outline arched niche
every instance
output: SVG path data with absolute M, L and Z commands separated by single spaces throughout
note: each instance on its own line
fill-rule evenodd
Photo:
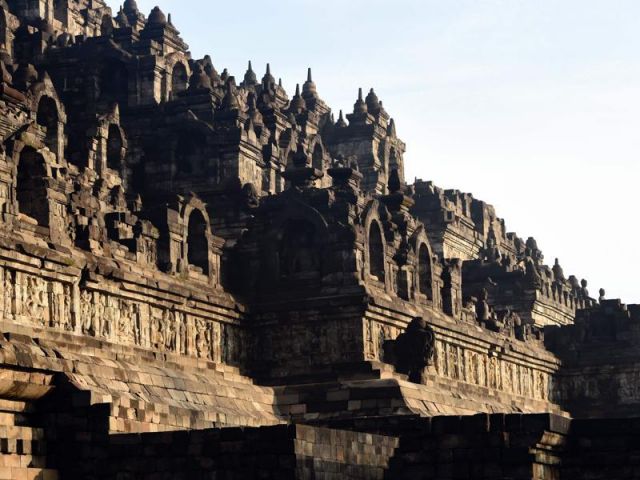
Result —
M 385 280 L 385 261 L 384 246 L 381 228 L 378 222 L 374 220 L 371 223 L 369 227 L 368 238 L 368 252 L 369 274 L 373 277 L 382 282 Z
M 122 168 L 122 164 L 124 157 L 124 141 L 120 127 L 115 124 L 109 124 L 106 150 L 107 168 L 120 172 Z
M 312 164 L 313 168 L 318 169 L 316 170 L 324 171 L 324 151 L 321 144 L 317 142 L 313 150 L 312 159 Z
M 205 275 L 209 275 L 209 244 L 207 232 L 208 230 L 208 225 L 202 212 L 198 209 L 193 209 L 189 217 L 187 233 L 187 258 L 189 265 L 201 269 Z
M 319 236 L 316 227 L 312 222 L 302 219 L 289 219 L 283 225 L 279 248 L 279 263 L 280 277 L 282 281 L 310 281 L 320 279 L 321 273 L 320 245 L 318 241 Z
M 35 220 L 39 226 L 45 227 L 49 227 L 49 205 L 47 193 L 47 169 L 44 157 L 31 147 L 26 147 L 20 152 L 17 169 L 16 186 L 16 197 L 19 213 L 29 217 Z
M 398 155 L 396 149 L 392 147 L 390 150 L 389 157 L 389 169 L 390 171 L 394 169 L 399 169 L 398 159 Z
M 175 98 L 179 94 L 187 90 L 188 84 L 188 75 L 186 67 L 182 63 L 178 62 L 173 68 L 171 76 L 171 99 Z
M 418 252 L 418 286 L 420 293 L 426 296 L 429 300 L 433 300 L 433 288 L 432 265 L 431 255 L 427 245 L 425 243 L 421 243 Z
M 101 22 L 101 35 L 105 36 L 109 36 L 113 35 L 114 26 L 112 17 L 108 14 L 104 14 L 102 17 Z
M 397 293 L 399 297 L 405 300 L 409 300 L 411 296 L 411 291 L 410 276 L 405 266 L 398 269 L 397 276 Z
M 44 142 L 50 151 L 57 154 L 58 143 L 59 115 L 57 103 L 53 98 L 43 95 L 39 101 L 36 116 L 36 122 L 41 127 L 44 132 Z
M 286 130 L 280 134 L 278 141 L 278 145 L 282 151 L 284 151 L 288 149 L 292 144 L 292 137 L 293 137 L 291 129 Z

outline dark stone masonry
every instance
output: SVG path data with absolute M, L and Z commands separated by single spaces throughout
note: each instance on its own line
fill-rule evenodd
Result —
M 536 241 L 511 234 L 492 206 L 469 195 L 420 180 L 408 185 L 404 176 L 404 143 L 374 90 L 359 93 L 352 113 L 333 117 L 310 73 L 291 98 L 268 67 L 261 79 L 251 65 L 241 79 L 219 70 L 211 58 L 194 59 L 170 18 L 157 7 L 146 16 L 129 0 L 115 14 L 100 0 L 0 0 L 0 479 L 442 479 L 639 479 L 640 471 L 640 307 L 589 294 L 587 282 L 566 274 L 557 260 L 549 267 Z

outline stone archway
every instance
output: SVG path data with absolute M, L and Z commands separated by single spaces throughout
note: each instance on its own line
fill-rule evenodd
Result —
M 17 170 L 16 193 L 16 198 L 18 205 L 18 212 L 35 220 L 39 226 L 49 227 L 49 206 L 47 192 L 47 170 L 45 161 L 42 155 L 37 152 L 31 147 L 26 147 L 20 154 Z
M 369 228 L 368 245 L 369 269 L 370 275 L 376 278 L 380 281 L 384 282 L 385 276 L 384 245 L 380 226 L 377 221 L 372 221 Z
M 418 255 L 418 284 L 420 293 L 426 296 L 429 300 L 433 300 L 433 286 L 432 273 L 431 256 L 428 248 L 426 244 L 422 243 L 419 248 Z
M 124 143 L 120 129 L 116 124 L 110 124 L 108 129 L 107 148 L 107 168 L 117 171 L 121 171 L 122 165 Z
M 41 97 L 38 106 L 36 117 L 36 122 L 44 131 L 45 136 L 44 141 L 50 151 L 57 154 L 58 143 L 59 115 L 57 103 L 53 98 L 45 95 Z
M 188 84 L 188 76 L 187 71 L 185 67 L 182 63 L 176 63 L 173 69 L 171 77 L 171 99 L 175 99 L 177 95 L 187 90 Z
M 189 265 L 200 268 L 205 275 L 209 275 L 209 244 L 207 234 L 208 225 L 202 212 L 198 209 L 194 209 L 189 216 L 187 238 L 187 257 Z

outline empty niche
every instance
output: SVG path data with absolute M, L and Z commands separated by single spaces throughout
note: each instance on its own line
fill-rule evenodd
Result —
M 187 256 L 189 265 L 199 268 L 205 275 L 209 275 L 209 254 L 208 250 L 209 244 L 207 234 L 207 224 L 204 216 L 200 210 L 194 208 L 189 217 L 187 243 Z
M 377 221 L 373 221 L 369 228 L 369 240 L 368 244 L 369 264 L 369 271 L 370 275 L 376 278 L 380 281 L 384 281 L 385 277 L 384 258 L 384 246 L 380 227 Z
M 39 102 L 36 119 L 37 124 L 39 125 L 44 132 L 44 142 L 50 151 L 57 154 L 59 116 L 57 104 L 53 98 L 46 96 L 42 96 Z
M 124 149 L 124 144 L 120 128 L 115 124 L 110 124 L 108 129 L 107 150 L 107 168 L 117 171 L 121 171 Z
M 420 293 L 424 294 L 429 300 L 433 300 L 432 281 L 432 274 L 431 259 L 429 250 L 426 244 L 422 243 L 420 246 L 418 254 L 418 284 Z
M 49 225 L 49 207 L 47 195 L 47 171 L 44 158 L 31 147 L 28 147 L 21 151 L 17 171 L 16 197 L 18 204 L 18 208 L 20 213 L 33 219 L 41 226 L 45 227 Z
M 173 69 L 171 77 L 171 99 L 175 98 L 179 94 L 187 90 L 188 82 L 188 78 L 187 71 L 185 67 L 182 63 L 176 63 Z

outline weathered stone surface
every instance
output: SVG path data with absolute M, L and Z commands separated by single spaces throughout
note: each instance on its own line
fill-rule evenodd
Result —
M 141 479 L 172 478 L 285 479 L 339 478 L 382 480 L 398 442 L 396 438 L 346 431 L 341 431 L 298 425 L 254 428 L 214 430 L 109 436 L 99 441 L 100 449 L 88 453 L 79 463 L 77 457 L 64 459 L 61 469 L 68 478 L 93 478 L 97 479 L 130 478 Z
M 334 118 L 310 72 L 291 98 L 268 69 L 260 80 L 250 64 L 241 82 L 226 71 L 218 72 L 210 56 L 194 60 L 174 24 L 157 6 L 147 17 L 129 0 L 115 16 L 102 0 L 0 0 L 0 453 L 0 478 L 368 478 L 605 478 L 592 459 L 615 468 L 611 478 L 638 478 L 634 448 L 623 446 L 633 437 L 640 398 L 640 307 L 589 295 L 587 282 L 565 274 L 558 260 L 549 267 L 535 239 L 511 234 L 491 206 L 457 190 L 443 190 L 422 180 L 407 185 L 404 172 L 404 145 L 375 91 L 360 91 L 352 113 Z M 622 467 L 622 450 L 635 457 Z M 629 423 L 602 418 L 627 417 Z

